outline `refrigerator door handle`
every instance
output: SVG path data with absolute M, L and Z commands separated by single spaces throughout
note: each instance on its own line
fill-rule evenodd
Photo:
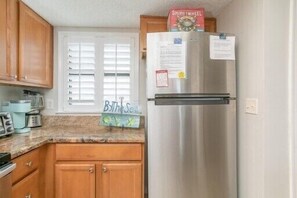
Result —
M 229 97 L 200 97 L 194 98 L 190 97 L 192 98 L 155 98 L 155 105 L 220 105 L 229 104 L 231 98 Z
M 155 94 L 155 98 L 157 99 L 172 98 L 203 98 L 229 98 L 230 96 L 230 94 L 229 93 L 221 94 L 211 93 L 213 94 L 196 93 L 181 93 L 177 94 Z

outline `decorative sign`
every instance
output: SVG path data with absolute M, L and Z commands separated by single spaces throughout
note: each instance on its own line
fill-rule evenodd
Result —
M 104 102 L 104 106 L 100 121 L 100 125 L 107 126 L 121 127 L 134 128 L 139 128 L 140 124 L 140 114 L 139 109 L 137 105 L 133 105 L 129 103 L 122 104 L 124 103 L 122 102 L 110 101 L 107 100 Z

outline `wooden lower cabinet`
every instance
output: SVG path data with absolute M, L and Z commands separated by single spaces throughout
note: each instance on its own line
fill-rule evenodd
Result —
M 56 164 L 56 198 L 95 198 L 95 177 L 96 172 L 95 169 L 95 164 L 77 164 L 67 163 L 64 163 L 60 164 Z
M 12 198 L 54 198 L 54 166 L 55 162 L 54 157 L 54 148 L 55 148 L 53 144 L 48 144 L 17 157 L 12 160 L 16 165 L 16 169 L 12 173 L 12 178 L 11 176 L 12 184 Z
M 115 162 L 94 164 L 88 163 L 72 162 L 74 163 L 62 163 L 56 164 L 56 175 L 55 173 L 56 181 L 55 185 L 56 193 L 56 198 L 129 198 L 142 198 L 142 164 L 140 163 Z
M 18 157 L 12 160 L 17 166 L 12 175 L 12 198 L 144 198 L 144 144 L 48 144 Z
M 55 198 L 137 198 L 144 198 L 144 181 L 143 177 L 144 163 L 143 144 L 57 144 L 56 147 L 55 181 Z
M 39 170 L 36 170 L 36 171 L 32 173 L 16 184 L 12 187 L 12 198 L 41 198 L 41 196 L 39 196 Z
M 102 163 L 102 173 L 101 177 L 102 187 L 101 191 L 102 193 L 102 198 L 142 198 L 142 167 L 141 163 Z

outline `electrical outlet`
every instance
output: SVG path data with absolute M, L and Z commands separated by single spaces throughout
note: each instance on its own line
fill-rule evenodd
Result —
M 54 108 L 54 103 L 53 99 L 46 99 L 45 101 L 46 105 L 45 103 L 45 108 L 51 110 Z
M 246 101 L 245 112 L 249 114 L 253 114 L 257 115 L 258 113 L 258 99 L 256 98 L 247 98 Z

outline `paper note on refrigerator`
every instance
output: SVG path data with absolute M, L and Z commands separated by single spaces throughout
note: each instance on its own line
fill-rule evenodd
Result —
M 171 41 L 161 42 L 159 44 L 159 50 L 160 57 L 158 57 L 159 59 L 159 68 L 163 70 L 167 70 L 168 72 L 168 78 L 186 78 L 186 42 L 182 41 L 181 39 L 176 42 L 177 39 L 173 40 L 175 41 Z
M 167 87 L 169 86 L 168 79 L 168 71 L 166 70 L 157 70 L 156 73 L 156 87 Z
M 228 36 L 224 38 L 222 38 L 219 36 L 210 35 L 210 59 L 217 60 L 235 60 L 235 37 L 233 36 Z

